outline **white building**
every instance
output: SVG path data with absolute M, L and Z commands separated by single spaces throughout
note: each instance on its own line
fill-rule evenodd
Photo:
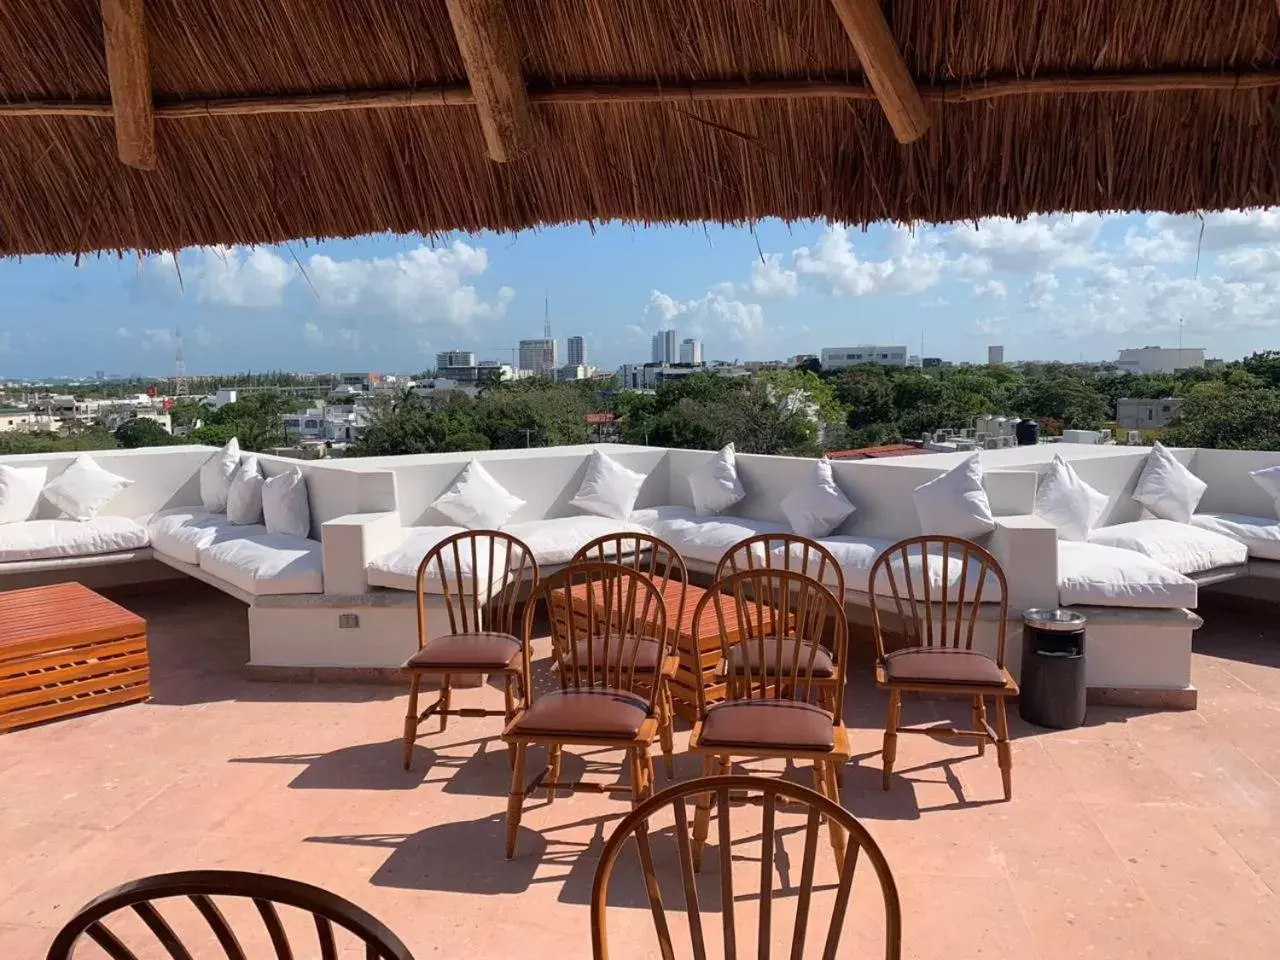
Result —
M 586 352 L 585 341 L 582 336 L 572 336 L 567 339 L 567 364 L 570 366 L 578 366 L 586 364 Z
M 321 405 L 299 413 L 283 415 L 282 422 L 287 437 L 290 441 L 305 440 L 314 440 L 344 443 L 356 442 L 368 421 L 367 413 L 361 405 Z
M 171 414 L 164 412 L 140 410 L 119 410 L 106 414 L 103 420 L 103 426 L 108 430 L 113 432 L 125 423 L 132 420 L 145 419 L 154 421 L 167 432 L 172 433 L 172 419 Z
M 676 331 L 672 329 L 658 331 L 653 336 L 651 342 L 651 362 L 661 364 L 670 364 L 678 361 Z
M 1158 399 L 1145 399 L 1121 398 L 1116 401 L 1116 422 L 1127 430 L 1160 429 L 1169 426 L 1178 416 L 1182 402 L 1181 398 L 1169 397 Z
M 702 353 L 702 345 L 699 340 L 692 338 L 686 338 L 681 342 L 679 350 L 679 362 L 683 364 L 700 364 L 703 362 Z
M 475 352 L 466 350 L 450 350 L 436 353 L 436 369 L 440 370 L 452 367 L 474 367 L 476 363 Z
M 524 339 L 519 341 L 519 369 L 529 371 L 538 376 L 553 376 L 558 366 L 557 357 L 557 345 L 554 339 Z
M 590 377 L 594 374 L 594 368 L 586 364 L 578 363 L 569 363 L 559 368 L 556 373 L 556 379 L 563 381 L 573 381 L 586 379 Z
M 1187 369 L 1203 368 L 1205 364 L 1205 347 L 1187 348 L 1165 348 L 1154 346 L 1145 346 L 1141 348 L 1122 349 L 1119 353 L 1116 365 L 1123 371 L 1137 374 L 1172 373 Z
M 824 369 L 839 368 L 871 363 L 887 366 L 906 367 L 908 352 L 906 347 L 901 345 L 862 345 L 851 347 L 823 348 L 821 352 L 821 364 Z
M 1004 349 L 1002 345 L 988 345 L 988 356 L 987 363 L 992 366 L 1004 364 Z

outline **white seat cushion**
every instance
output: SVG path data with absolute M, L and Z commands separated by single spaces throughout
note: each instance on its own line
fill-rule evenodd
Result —
M 64 519 L 19 521 L 0 525 L 0 562 L 13 562 L 85 556 L 132 550 L 147 547 L 150 541 L 147 529 L 133 519 L 116 516 L 99 516 L 86 521 Z
M 1246 563 L 1248 554 L 1247 548 L 1239 541 L 1192 525 L 1164 519 L 1147 519 L 1118 525 L 1097 528 L 1090 534 L 1088 542 L 1135 551 L 1181 574 L 1192 574 Z
M 502 530 L 523 541 L 531 550 L 540 567 L 548 567 L 568 563 L 581 547 L 598 537 L 613 533 L 637 531 L 637 527 L 630 522 L 614 518 L 595 515 L 576 515 L 574 516 L 520 522 L 504 526 Z
M 230 538 L 200 550 L 200 569 L 251 595 L 312 594 L 323 593 L 323 573 L 321 545 L 318 541 L 288 535 L 265 533 Z M 244 532 L 246 528 L 240 527 L 237 532 Z
M 1280 560 L 1280 519 L 1230 514 L 1207 513 L 1193 515 L 1191 523 L 1198 528 L 1231 538 L 1244 544 L 1250 557 L 1258 559 Z
M 715 565 L 730 548 L 745 539 L 760 533 L 791 533 L 790 527 L 786 524 L 727 516 L 711 517 L 698 517 L 690 507 L 665 506 L 635 511 L 632 516 L 632 521 L 670 544 L 687 560 L 693 560 Z
M 371 560 L 367 568 L 368 583 L 372 586 L 413 591 L 416 587 L 416 575 L 422 560 L 429 551 L 446 538 L 466 531 L 465 527 L 442 525 L 404 528 L 404 540 L 399 547 Z M 429 593 L 441 593 L 444 587 L 438 575 L 438 567 L 433 562 L 425 582 L 425 590 Z M 459 544 L 458 554 L 464 580 L 471 575 L 472 559 L 470 547 L 465 544 Z M 451 548 L 443 556 L 446 575 L 450 580 L 452 590 L 456 591 L 456 585 L 452 579 L 454 566 Z M 476 558 L 479 567 L 486 568 L 489 564 L 487 553 L 482 547 L 489 541 L 482 539 L 477 543 Z M 499 575 L 502 565 L 498 563 Z
M 1087 605 L 1161 609 L 1195 608 L 1197 601 L 1197 584 L 1187 577 L 1134 551 L 1087 542 L 1058 541 L 1059 602 L 1064 606 Z
M 232 525 L 224 514 L 207 512 L 200 508 L 179 508 L 159 512 L 146 524 L 153 548 L 159 553 L 184 563 L 198 565 L 201 550 L 231 537 L 250 536 L 267 532 L 265 527 Z

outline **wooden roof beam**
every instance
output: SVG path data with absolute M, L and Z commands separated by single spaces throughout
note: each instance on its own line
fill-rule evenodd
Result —
M 101 0 L 101 5 L 106 57 L 115 127 L 118 158 L 125 164 L 143 170 L 154 170 L 156 166 L 156 149 L 148 50 L 144 9 L 144 0 Z
M 906 144 L 915 141 L 927 131 L 930 121 L 922 99 L 883 14 L 880 0 L 831 0 L 846 32 L 854 47 L 864 73 L 900 143 Z
M 507 0 L 446 0 L 447 8 L 476 104 L 489 158 L 497 162 L 506 162 L 515 158 L 527 147 L 532 138 L 532 116 L 515 37 L 507 7 Z

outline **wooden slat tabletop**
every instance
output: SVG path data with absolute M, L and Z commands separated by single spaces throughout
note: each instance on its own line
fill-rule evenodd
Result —
M 143 619 L 78 583 L 64 583 L 0 593 L 0 659 L 23 655 L 23 651 L 35 646 L 46 649 L 60 638 L 79 642 L 92 641 L 99 632 L 103 640 L 133 633 L 142 633 L 146 626 Z

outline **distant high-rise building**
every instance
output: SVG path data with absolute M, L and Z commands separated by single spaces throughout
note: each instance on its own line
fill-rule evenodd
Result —
M 558 366 L 556 343 L 555 339 L 541 338 L 539 339 L 523 339 L 519 341 L 519 368 L 539 376 L 554 376 Z
M 679 362 L 683 364 L 698 364 L 702 363 L 702 345 L 699 340 L 692 338 L 686 338 L 681 342 L 679 350 Z
M 1204 347 L 1192 348 L 1162 348 L 1155 346 L 1145 346 L 1141 348 L 1120 350 L 1116 365 L 1123 371 L 1141 374 L 1163 373 L 1170 374 L 1186 369 L 1201 368 L 1205 366 L 1205 351 Z
M 822 348 L 820 361 L 823 369 L 841 368 L 863 364 L 875 364 L 886 366 L 905 367 L 907 362 L 907 347 L 900 345 L 864 345 L 855 347 Z
M 437 353 L 436 358 L 436 370 L 452 367 L 472 367 L 476 365 L 475 352 L 463 350 L 451 350 Z
M 585 341 L 582 336 L 573 336 L 568 338 L 567 343 L 567 364 L 571 366 L 578 365 L 586 364 L 586 352 Z
M 988 345 L 988 365 L 1002 365 L 1004 362 L 1004 349 L 1002 345 Z
M 677 363 L 677 346 L 676 331 L 672 329 L 658 331 L 651 340 L 652 349 L 651 360 L 655 363 Z

